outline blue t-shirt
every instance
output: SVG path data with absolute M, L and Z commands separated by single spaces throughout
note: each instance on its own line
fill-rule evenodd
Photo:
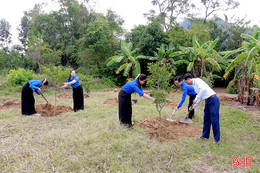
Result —
M 136 80 L 132 80 L 134 81 L 129 82 L 122 87 L 122 91 L 123 89 L 126 93 L 133 94 L 131 93 L 136 92 L 140 95 L 138 96 L 143 96 L 144 94 L 144 93 L 138 86 L 138 84 Z
M 192 86 L 189 85 L 184 82 L 184 80 L 183 80 L 181 85 L 182 91 L 182 99 L 179 103 L 177 107 L 178 108 L 180 108 L 184 102 L 186 98 L 186 95 L 193 96 L 191 95 L 195 95 L 197 94 Z
M 33 89 L 34 89 L 35 93 L 38 93 L 36 94 L 40 95 L 40 91 L 39 93 L 38 88 L 40 88 L 42 83 L 42 81 L 38 80 L 31 80 L 27 83 L 29 83 L 29 87 Z
M 71 77 L 68 78 L 68 82 L 73 82 L 71 81 L 76 80 L 76 83 L 72 84 L 71 85 L 72 88 L 76 88 L 76 87 L 80 86 L 79 78 L 76 76 L 74 76 L 71 80 Z

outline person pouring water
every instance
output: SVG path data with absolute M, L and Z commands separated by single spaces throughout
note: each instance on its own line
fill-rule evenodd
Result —
M 119 119 L 122 124 L 128 126 L 128 127 L 132 127 L 132 109 L 131 94 L 135 92 L 137 92 L 141 98 L 142 97 L 153 101 L 154 102 L 158 101 L 156 99 L 151 97 L 145 93 L 144 92 L 141 88 L 141 86 L 145 84 L 147 77 L 145 74 L 139 74 L 133 81 L 129 82 L 124 85 L 119 93 L 118 97 L 119 109 Z
M 84 110 L 84 99 L 83 90 L 80 84 L 78 76 L 76 76 L 76 74 L 75 70 L 71 70 L 70 77 L 68 78 L 68 82 L 63 82 L 63 86 L 57 88 L 59 89 L 68 87 L 70 84 L 73 90 L 73 102 L 74 112 L 77 112 L 79 110 Z

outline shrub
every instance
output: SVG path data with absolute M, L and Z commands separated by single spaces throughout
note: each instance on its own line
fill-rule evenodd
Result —
M 9 71 L 9 74 L 7 76 L 7 84 L 8 86 L 12 86 L 23 85 L 30 80 L 32 80 L 33 79 L 35 74 L 34 73 L 32 70 L 27 70 L 23 68 L 19 68 L 16 70 L 14 69 Z

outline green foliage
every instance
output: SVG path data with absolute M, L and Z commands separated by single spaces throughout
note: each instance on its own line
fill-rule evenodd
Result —
M 79 73 L 77 73 L 78 78 L 79 76 L 80 82 L 80 84 L 83 88 L 85 93 L 86 92 L 90 92 L 90 78 L 89 80 L 90 77 L 86 75 L 83 75 Z
M 179 65 L 180 64 L 183 63 L 187 65 L 187 71 L 192 71 L 194 77 L 199 76 L 202 78 L 205 77 L 208 79 L 209 83 L 213 83 L 213 77 L 209 76 L 212 75 L 214 71 L 215 72 L 219 72 L 221 69 L 221 65 L 219 65 L 225 63 L 225 59 L 222 58 L 219 54 L 219 53 L 214 50 L 214 48 L 218 42 L 219 38 L 214 39 L 216 40 L 211 41 L 207 41 L 203 43 L 200 43 L 199 39 L 195 36 L 193 38 L 193 46 L 191 47 L 180 47 L 180 51 L 174 52 L 171 55 L 171 57 L 179 57 L 180 59 L 182 61 L 177 61 Z M 185 56 L 189 58 L 183 59 L 180 58 L 185 57 Z M 190 61 L 187 63 L 186 59 Z
M 112 64 L 120 62 L 123 60 L 124 62 L 124 64 L 123 64 L 117 69 L 116 74 L 118 74 L 122 71 L 124 70 L 123 75 L 124 76 L 128 76 L 129 79 L 131 75 L 132 78 L 134 78 L 139 74 L 141 73 L 141 67 L 139 61 L 140 59 L 144 59 L 148 58 L 148 57 L 138 54 L 138 49 L 136 49 L 132 50 L 133 46 L 134 45 L 130 42 L 131 43 L 127 43 L 123 41 L 121 44 L 121 49 L 122 53 L 121 54 L 117 56 L 113 56 L 109 58 L 109 63 L 108 61 L 107 66 L 111 66 Z M 132 75 L 128 73 L 132 72 Z
M 134 47 L 138 47 L 139 49 L 139 53 L 141 53 L 146 56 L 153 56 L 154 52 L 162 43 L 166 43 L 166 34 L 158 22 L 153 22 L 146 26 L 140 25 L 137 27 L 131 30 L 131 34 L 130 32 L 126 37 L 126 41 L 131 42 L 132 42 Z
M 8 80 L 7 84 L 8 86 L 12 86 L 23 85 L 30 80 L 32 80 L 33 79 L 35 74 L 34 73 L 32 70 L 27 70 L 23 68 L 18 68 L 17 70 L 13 69 L 15 70 L 10 70 L 8 75 L 7 76 L 7 82 Z
M 70 67 L 54 66 L 45 67 L 47 66 L 41 66 L 41 69 L 42 73 L 48 75 L 50 77 L 50 81 L 52 84 L 56 86 L 57 85 L 60 83 L 64 82 L 64 80 L 68 79 L 69 75 L 70 76 L 71 69 Z
M 171 90 L 171 88 L 169 83 L 170 81 L 172 76 L 171 70 L 169 64 L 156 63 L 154 64 L 149 63 L 148 66 L 148 71 L 149 71 L 151 75 L 149 77 L 148 75 L 147 83 L 148 87 L 152 90 L 151 94 L 153 94 L 157 101 L 156 104 L 156 108 L 159 113 L 159 115 L 161 111 L 167 102 L 169 102 L 166 97 L 168 93 L 169 94 Z

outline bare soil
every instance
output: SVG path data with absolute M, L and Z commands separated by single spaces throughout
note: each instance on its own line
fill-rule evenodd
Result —
M 178 121 L 169 121 L 164 117 L 162 117 L 161 129 L 160 134 L 160 141 L 163 142 L 174 141 L 175 143 L 180 136 L 189 137 L 197 137 L 201 136 L 202 132 L 202 129 L 196 127 L 192 127 L 191 125 L 183 123 L 181 123 Z M 159 139 L 160 118 L 160 117 L 152 117 L 154 118 L 146 119 L 142 120 L 137 123 L 134 124 L 134 126 L 144 129 L 148 132 L 150 140 L 151 139 L 155 137 L 155 138 Z
M 36 112 L 41 114 L 43 116 L 54 116 L 54 105 L 48 104 L 39 104 L 35 106 Z M 11 108 L 21 108 L 21 100 L 16 99 L 14 100 L 10 100 L 5 102 L 1 104 L 0 105 L 0 109 Z M 73 111 L 73 108 L 70 106 L 56 105 L 56 112 L 55 114 L 57 115 L 62 113 L 67 112 Z
M 112 92 L 110 91 L 118 92 L 122 89 L 120 88 L 114 88 L 110 89 L 102 89 L 101 92 Z
M 36 112 L 42 115 L 43 116 L 54 116 L 54 109 L 55 109 L 54 105 L 48 104 L 39 104 L 35 106 Z M 56 110 L 55 114 L 57 115 L 65 112 L 69 112 L 73 111 L 73 108 L 70 106 L 56 105 Z
M 1 105 L 0 103 L 0 107 L 1 109 L 4 108 L 11 108 L 9 107 L 16 108 L 20 108 L 21 106 L 21 100 L 15 99 L 14 100 L 10 100 L 2 103 Z
M 242 103 L 237 101 L 238 95 L 239 94 L 233 94 L 225 93 L 225 88 L 213 88 L 213 89 L 216 93 L 220 100 L 220 102 L 224 102 L 228 104 L 231 108 L 232 107 L 236 109 L 239 109 L 244 111 L 252 113 L 252 116 L 260 117 L 260 108 L 259 106 L 247 105 L 246 103 Z
M 60 98 L 72 98 L 73 97 L 72 94 L 65 92 L 63 93 L 62 93 L 57 97 Z M 84 93 L 84 98 L 90 97 L 90 94 L 88 93 Z
M 118 105 L 118 98 L 115 97 L 113 98 L 106 99 L 104 103 L 102 104 L 107 104 Z M 133 100 L 132 103 L 133 106 L 135 104 Z
M 171 100 L 170 103 L 169 103 L 164 106 L 171 108 L 175 108 L 178 104 L 179 102 L 175 100 Z

